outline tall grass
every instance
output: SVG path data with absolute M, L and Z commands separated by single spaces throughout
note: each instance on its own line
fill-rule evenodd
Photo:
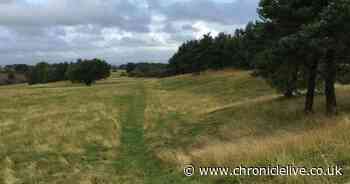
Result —
M 116 73 L 109 79 L 90 87 L 64 82 L 32 86 L 20 85 L 0 87 L 0 179 L 0 183 L 116 183 L 144 183 L 146 179 L 160 183 L 183 181 L 197 183 L 264 183 L 268 184 L 301 183 L 314 183 L 318 184 L 335 183 L 346 183 L 350 181 L 350 133 L 350 86 L 337 86 L 340 114 L 336 117 L 330 118 L 324 115 L 324 99 L 321 95 L 316 98 L 316 114 L 308 116 L 304 115 L 302 109 L 304 102 L 302 97 L 289 100 L 280 96 L 262 80 L 251 77 L 249 72 L 227 70 L 218 72 L 208 72 L 198 76 L 186 75 L 163 79 L 136 79 L 121 77 Z M 198 166 L 224 166 L 233 167 L 241 165 L 252 166 L 283 165 L 293 164 L 297 166 L 316 167 L 340 166 L 344 168 L 345 177 L 268 177 L 202 178 L 186 179 L 180 178 L 183 165 L 191 163 Z M 163 170 L 159 175 L 150 172 Z M 172 167 L 179 168 L 174 173 Z M 134 148 L 141 151 L 136 154 Z
M 349 88 L 342 86 L 338 86 L 338 94 L 340 102 L 340 112 L 339 116 L 332 118 L 324 116 L 323 109 L 324 99 L 320 96 L 316 98 L 316 114 L 308 116 L 304 115 L 303 110 L 304 99 L 302 97 L 289 100 L 279 96 L 262 81 L 252 78 L 247 72 L 226 71 L 222 72 L 210 72 L 197 77 L 189 75 L 167 79 L 153 83 L 154 87 L 149 94 L 150 103 L 148 107 L 148 126 L 148 140 L 158 157 L 165 162 L 178 165 L 179 169 L 185 164 L 192 163 L 198 166 L 228 166 L 233 167 L 243 165 L 251 166 L 290 165 L 314 167 L 341 166 L 345 171 L 345 176 L 341 177 L 250 177 L 216 179 L 212 179 L 217 182 L 266 183 L 344 183 L 350 180 L 349 172 L 350 168 L 350 157 L 346 155 L 350 151 L 349 117 L 350 103 Z
M 115 174 L 116 170 L 113 165 L 118 158 L 120 127 L 120 107 L 115 104 L 114 98 L 120 97 L 129 92 L 127 88 L 109 84 L 105 81 L 93 87 L 86 87 L 63 82 L 36 86 L 10 86 L 1 88 L 0 105 L 0 156 L 1 160 L 0 173 L 0 183 L 92 183 L 100 181 L 118 182 L 118 178 Z

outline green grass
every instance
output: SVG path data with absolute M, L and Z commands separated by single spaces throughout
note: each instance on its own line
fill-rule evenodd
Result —
M 189 75 L 184 78 L 169 78 L 161 81 L 161 84 L 164 89 L 171 91 L 184 91 L 192 93 L 199 95 L 209 95 L 216 98 L 221 102 L 231 102 L 240 101 L 264 95 L 272 94 L 274 93 L 262 79 L 258 79 L 250 76 L 250 72 L 232 71 L 228 71 L 224 72 L 208 72 L 198 76 Z
M 189 178 L 186 178 L 170 166 L 165 167 L 158 159 L 154 157 L 152 150 L 149 149 L 144 137 L 144 110 L 146 106 L 145 101 L 145 90 L 143 84 L 139 83 L 133 87 L 133 92 L 121 101 L 118 99 L 120 105 L 127 107 L 123 113 L 125 114 L 122 120 L 122 128 L 121 141 L 120 156 L 121 158 L 116 165 L 121 171 L 119 174 L 125 177 L 124 183 L 131 183 L 160 184 L 167 183 L 171 184 L 184 183 L 197 183 Z
M 316 101 L 316 115 L 305 116 L 302 111 L 303 97 L 288 100 L 282 98 L 262 80 L 251 77 L 249 72 L 229 71 L 207 72 L 197 76 L 187 75 L 162 79 L 136 79 L 121 77 L 116 72 L 109 79 L 102 81 L 91 87 L 65 82 L 31 86 L 24 85 L 4 86 L 0 87 L 0 158 L 0 184 L 4 183 L 62 183 L 67 184 L 74 183 L 169 184 L 250 183 L 282 184 L 287 183 L 313 183 L 320 184 L 349 182 L 350 160 L 350 116 L 350 88 L 346 86 L 337 86 L 340 115 L 332 118 L 324 116 L 324 99 L 320 95 Z M 199 166 L 238 166 L 242 164 L 250 166 L 282 165 L 295 164 L 299 166 L 317 166 L 338 165 L 344 167 L 346 176 L 340 177 L 237 177 L 233 178 L 217 177 L 196 177 L 190 178 L 183 176 L 182 166 L 190 163 Z

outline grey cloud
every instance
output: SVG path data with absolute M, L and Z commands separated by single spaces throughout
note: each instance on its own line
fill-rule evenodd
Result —
M 199 21 L 206 23 L 205 26 L 209 26 L 213 29 L 218 31 L 229 30 L 225 26 L 230 25 L 245 24 L 249 20 L 254 19 L 258 0 L 239 0 L 226 3 L 221 0 L 101 0 L 47 0 L 42 4 L 31 4 L 26 0 L 0 0 L 0 50 L 1 64 L 22 63 L 33 63 L 44 60 L 49 61 L 69 61 L 78 57 L 88 58 L 93 57 L 99 57 L 104 58 L 113 63 L 117 63 L 141 61 L 166 61 L 175 51 L 178 45 L 185 40 L 193 39 L 195 35 L 203 32 L 200 27 L 193 26 Z M 164 17 L 154 22 L 154 16 Z
M 256 18 L 256 8 L 259 0 L 240 0 L 229 2 L 224 2 L 209 0 L 177 1 L 164 5 L 158 0 L 150 0 L 152 6 L 160 13 L 166 15 L 169 19 L 173 21 L 180 20 L 201 20 L 215 22 L 225 24 L 240 24 L 245 23 Z
M 200 31 L 198 29 L 193 27 L 192 25 L 186 24 L 187 25 L 183 25 L 182 28 L 184 30 L 196 32 Z
M 46 4 L 40 5 L 29 5 L 26 3 L 12 3 L 0 4 L 0 25 L 17 28 L 20 24 L 21 27 L 40 27 L 63 26 L 71 26 L 89 24 L 111 27 L 112 26 L 117 26 L 122 29 L 138 32 L 147 32 L 150 21 L 150 15 L 147 8 L 140 7 L 130 1 L 96 0 L 49 0 Z

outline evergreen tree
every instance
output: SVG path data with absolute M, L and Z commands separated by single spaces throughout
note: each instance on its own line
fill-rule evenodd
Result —
M 350 0 L 333 0 L 329 2 L 328 7 L 325 7 L 320 16 L 320 20 L 316 24 L 317 32 L 316 39 L 322 40 L 320 41 L 324 43 L 323 45 L 325 56 L 324 60 L 325 64 L 325 83 L 326 105 L 327 111 L 329 114 L 333 114 L 337 112 L 336 107 L 337 105 L 335 89 L 335 84 L 337 77 L 337 68 L 338 66 L 348 62 L 343 56 L 344 54 L 349 52 L 349 46 L 350 40 L 348 36 L 350 29 Z

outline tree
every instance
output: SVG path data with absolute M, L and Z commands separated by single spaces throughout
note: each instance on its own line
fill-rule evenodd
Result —
M 263 73 L 263 76 L 271 81 L 272 86 L 280 90 L 288 97 L 293 96 L 293 93 L 297 93 L 299 87 L 304 88 L 304 84 L 297 84 L 301 81 L 305 81 L 305 79 L 299 79 L 306 75 L 301 75 L 305 67 L 304 62 L 310 62 L 305 60 L 305 56 L 309 53 L 305 53 L 303 46 L 308 44 L 306 37 L 302 37 L 299 33 L 302 29 L 304 25 L 311 23 L 316 20 L 319 12 L 325 4 L 325 1 L 311 0 L 307 1 L 293 0 L 282 0 L 278 1 L 272 0 L 261 0 L 258 11 L 261 18 L 268 27 L 264 27 L 271 30 L 272 27 L 273 32 L 264 31 L 264 34 L 271 38 L 270 40 L 274 40 L 275 44 L 269 44 L 270 47 L 267 53 L 271 55 L 258 64 L 258 73 Z M 266 59 L 271 59 L 275 60 L 272 66 L 266 66 L 272 63 Z
M 322 58 L 322 47 L 320 47 L 321 44 L 318 39 L 314 39 L 315 29 L 314 25 L 310 25 L 305 27 L 300 31 L 296 34 L 296 38 L 298 49 L 296 53 L 300 61 L 302 59 L 302 65 L 304 68 L 304 76 L 302 80 L 304 80 L 307 88 L 305 103 L 305 107 L 304 109 L 305 113 L 312 113 L 313 111 L 314 100 L 315 92 L 316 88 L 320 88 L 320 82 L 321 80 L 318 74 L 320 73 L 319 64 Z
M 106 78 L 110 76 L 111 71 L 111 66 L 107 63 L 105 61 L 98 59 L 87 60 L 83 60 L 79 59 L 76 63 L 70 65 L 67 71 L 67 77 L 70 81 L 75 82 L 83 83 L 89 86 L 95 82 L 97 80 L 105 79 Z
M 329 114 L 333 114 L 337 112 L 336 108 L 337 104 L 335 90 L 335 84 L 337 76 L 337 65 L 347 63 L 347 60 L 342 58 L 345 53 L 349 52 L 349 47 L 350 39 L 348 38 L 348 34 L 350 30 L 350 0 L 332 0 L 329 4 L 324 10 L 321 14 L 321 20 L 319 21 L 319 25 L 320 34 L 318 35 L 325 43 L 326 48 L 325 61 L 326 74 L 325 75 L 325 83 L 326 105 L 327 111 Z
M 301 66 L 305 68 L 305 75 L 300 76 L 306 76 L 307 86 L 308 91 L 306 96 L 305 111 L 312 112 L 313 100 L 319 72 L 324 80 L 324 86 L 326 98 L 326 108 L 328 114 L 333 114 L 337 112 L 336 108 L 337 104 L 335 89 L 335 82 L 340 78 L 337 74 L 340 66 L 347 66 L 347 60 L 344 54 L 349 52 L 349 47 L 350 42 L 347 35 L 350 30 L 350 0 L 311 0 L 307 1 L 291 0 L 282 0 L 278 1 L 272 0 L 261 0 L 259 12 L 265 22 L 271 22 L 276 25 L 281 31 L 282 40 L 287 37 L 295 36 L 298 49 L 291 52 L 303 62 Z M 282 62 L 281 65 L 287 66 L 290 62 Z M 346 74 L 346 70 L 342 70 L 342 75 Z M 288 42 L 289 45 L 293 45 L 294 42 Z M 322 65 L 323 69 L 319 70 Z M 287 54 L 289 59 L 291 56 Z
M 281 62 L 281 66 L 286 66 L 302 67 L 305 74 L 296 76 L 306 77 L 300 81 L 307 81 L 307 92 L 305 106 L 305 112 L 313 112 L 313 99 L 318 80 L 319 66 L 325 66 L 325 70 L 323 70 L 323 77 L 325 81 L 325 93 L 327 97 L 327 112 L 331 113 L 336 112 L 336 101 L 334 84 L 336 80 L 336 76 L 337 66 L 335 62 L 336 51 L 340 42 L 334 42 L 336 35 L 340 35 L 338 30 L 344 30 L 343 24 L 346 24 L 346 17 L 349 15 L 344 15 L 345 12 L 349 12 L 349 9 L 343 7 L 349 0 L 334 1 L 330 0 L 311 0 L 307 1 L 291 0 L 282 0 L 278 1 L 270 0 L 261 0 L 259 13 L 265 22 L 270 22 L 276 25 L 281 31 L 280 40 L 285 39 L 290 40 L 286 43 L 292 47 L 282 48 L 289 50 L 291 54 L 284 54 L 287 59 L 285 62 Z M 290 65 L 291 59 L 296 56 L 297 60 L 302 61 L 301 63 L 297 63 Z M 300 73 L 295 71 L 294 75 Z M 338 25 L 334 25 L 336 21 Z M 289 68 L 293 71 L 293 67 Z M 298 46 L 293 48 L 293 45 Z M 330 29 L 334 31 L 329 32 Z M 334 5 L 340 5 L 337 7 Z
M 313 112 L 314 97 L 317 90 L 322 88 L 320 81 L 324 80 L 324 92 L 326 96 L 328 114 L 336 113 L 336 103 L 335 82 L 339 81 L 343 83 L 350 82 L 350 64 L 347 59 L 350 55 L 349 48 L 350 40 L 347 35 L 350 30 L 350 0 L 310 0 L 306 1 L 298 0 L 260 0 L 258 12 L 261 20 L 249 23 L 245 29 L 237 29 L 233 36 L 220 33 L 217 37 L 213 37 L 209 34 L 204 35 L 202 39 L 188 41 L 181 45 L 178 50 L 169 61 L 168 70 L 172 75 L 197 72 L 209 69 L 220 69 L 226 67 L 231 67 L 249 69 L 254 69 L 254 75 L 265 78 L 271 85 L 287 97 L 291 97 L 298 94 L 306 89 L 305 113 Z
M 65 75 L 67 71 L 69 64 L 67 63 L 58 63 L 56 64 L 51 64 L 49 68 L 49 82 L 53 82 L 66 80 L 66 75 Z
M 173 75 L 189 73 L 196 73 L 198 74 L 202 71 L 210 69 L 218 70 L 227 67 L 233 67 L 245 69 L 251 69 L 253 65 L 249 58 L 253 58 L 255 53 L 257 49 L 253 44 L 250 48 L 248 43 L 256 41 L 256 35 L 252 38 L 245 35 L 249 35 L 242 29 L 238 29 L 234 35 L 230 35 L 223 33 L 218 34 L 218 36 L 214 37 L 209 33 L 204 35 L 201 39 L 195 40 L 191 40 L 186 42 L 181 45 L 176 53 L 170 58 L 168 68 L 169 75 Z M 252 23 L 252 25 L 256 25 Z
M 324 1 L 322 10 L 317 19 L 313 23 L 308 25 L 307 32 L 311 33 L 310 35 L 313 44 L 311 50 L 318 50 L 318 59 L 317 63 L 321 63 L 324 69 L 322 71 L 322 75 L 324 79 L 324 86 L 326 98 L 326 110 L 329 115 L 337 113 L 337 104 L 335 88 L 335 84 L 338 78 L 338 67 L 347 66 L 348 60 L 344 55 L 349 52 L 349 48 L 350 40 L 347 35 L 350 30 L 350 0 L 330 0 L 328 1 Z M 346 73 L 350 70 L 342 70 Z
M 41 62 L 37 64 L 36 64 L 31 70 L 29 74 L 29 84 L 41 84 L 46 83 L 48 82 L 49 74 L 49 64 L 45 62 Z

